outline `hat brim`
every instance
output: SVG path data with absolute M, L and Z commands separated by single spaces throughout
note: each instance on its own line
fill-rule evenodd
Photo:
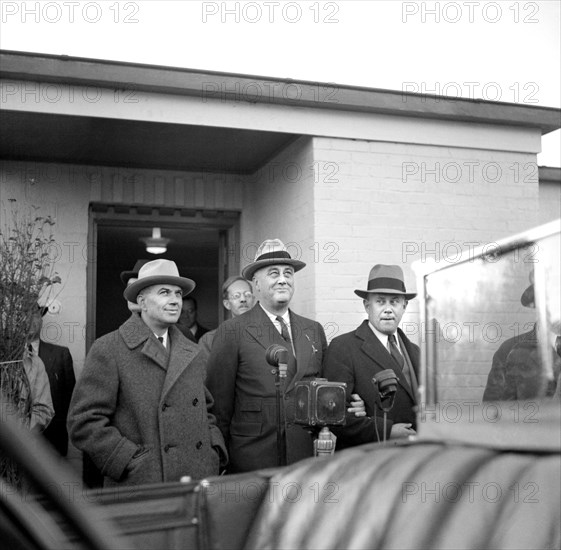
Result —
M 196 285 L 194 281 L 188 278 L 172 276 L 150 276 L 139 279 L 126 288 L 123 293 L 126 300 L 135 303 L 137 302 L 137 297 L 141 290 L 149 286 L 161 284 L 167 284 L 179 286 L 183 291 L 182 295 L 184 297 L 194 290 Z
M 242 271 L 242 275 L 246 280 L 251 281 L 256 271 L 264 267 L 271 265 L 290 265 L 294 268 L 294 272 L 298 272 L 306 266 L 304 262 L 297 260 L 293 259 L 281 258 L 267 258 L 269 259 L 259 260 L 245 267 Z
M 403 296 L 407 300 L 415 298 L 417 295 L 417 293 L 409 293 L 400 291 L 395 289 L 390 289 L 382 288 L 380 289 L 376 289 L 361 291 L 363 290 L 355 290 L 354 293 L 358 296 L 364 299 L 368 299 L 369 294 L 384 294 L 399 295 Z
M 535 307 L 535 303 L 534 286 L 530 285 L 523 293 L 520 300 L 522 305 L 529 308 Z

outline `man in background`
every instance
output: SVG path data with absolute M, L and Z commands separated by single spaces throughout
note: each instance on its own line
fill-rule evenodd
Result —
M 44 316 L 48 309 L 44 307 L 39 307 L 33 315 L 28 336 L 27 353 L 32 357 L 38 357 L 43 363 L 48 379 L 48 385 L 50 389 L 50 398 L 54 412 L 54 416 L 42 433 L 52 446 L 61 456 L 66 457 L 68 450 L 68 433 L 66 427 L 67 414 L 75 383 L 75 376 L 73 368 L 73 361 L 69 349 L 66 347 L 45 342 L 40 336 Z M 49 391 L 44 387 L 42 391 Z
M 224 308 L 230 311 L 232 319 L 250 310 L 254 304 L 254 298 L 251 283 L 239 275 L 230 277 L 226 280 L 222 286 L 222 301 Z M 199 343 L 209 354 L 217 329 L 206 332 L 200 339 Z
M 202 336 L 210 330 L 204 327 L 198 323 L 197 317 L 198 307 L 195 298 L 188 296 L 183 302 L 181 314 L 177 326 L 182 333 L 190 340 L 197 344 Z

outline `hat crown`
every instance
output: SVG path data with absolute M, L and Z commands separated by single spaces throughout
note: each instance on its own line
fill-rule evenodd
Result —
M 374 281 L 380 280 L 393 279 L 397 281 L 400 281 L 405 289 L 403 270 L 399 266 L 395 265 L 391 265 L 377 264 L 371 269 L 369 275 L 368 282 L 369 288 Z
M 276 257 L 290 259 L 291 257 L 287 250 L 287 249 L 283 242 L 279 239 L 267 239 L 260 245 L 257 251 L 255 256 L 254 261 L 258 261 L 261 259 Z
M 179 277 L 179 271 L 174 261 L 163 259 L 157 259 L 146 263 L 138 270 L 138 281 L 148 277 Z
M 415 297 L 417 293 L 407 292 L 405 285 L 403 270 L 399 265 L 392 265 L 376 264 L 370 271 L 368 279 L 367 290 L 355 290 L 355 294 L 364 299 L 368 298 L 368 295 L 373 293 L 402 295 L 407 299 Z

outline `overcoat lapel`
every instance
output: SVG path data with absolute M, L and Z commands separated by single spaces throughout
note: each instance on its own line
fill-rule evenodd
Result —
M 174 326 L 169 326 L 168 333 L 170 348 L 168 352 L 156 339 L 149 327 L 144 323 L 138 314 L 133 313 L 129 319 L 118 329 L 128 347 L 132 349 L 142 346 L 141 353 L 151 360 L 156 366 L 167 372 L 162 391 L 162 397 L 166 394 L 177 380 L 196 354 L 195 350 L 191 350 L 187 343 L 182 341 L 179 330 Z
M 398 382 L 409 395 L 414 398 L 412 391 L 408 383 L 404 380 L 404 376 L 398 371 L 394 361 L 389 353 L 369 327 L 366 320 L 358 328 L 354 334 L 363 341 L 361 349 L 374 363 L 375 373 L 387 369 L 393 370 L 397 375 Z M 411 360 L 413 364 L 413 358 Z
M 151 359 L 156 365 L 164 370 L 167 368 L 168 355 L 165 349 L 157 341 L 152 332 L 142 320 L 139 314 L 133 313 L 125 323 L 119 328 L 119 332 L 124 341 L 129 349 L 134 349 L 143 344 L 141 353 Z
M 292 332 L 294 347 L 296 355 L 296 372 L 286 389 L 286 391 L 292 390 L 297 382 L 302 379 L 310 362 L 313 352 L 312 343 L 315 337 L 313 330 L 304 325 L 303 318 L 290 311 L 290 317 Z
M 199 351 L 198 347 L 190 346 L 180 331 L 174 325 L 168 328 L 168 342 L 170 343 L 169 356 L 169 362 L 167 365 L 167 373 L 162 390 L 161 399 L 164 399 L 166 395 L 170 390 L 181 375 L 188 367 Z
M 256 304 L 247 314 L 247 319 L 245 329 L 248 334 L 258 343 L 263 347 L 263 363 L 264 367 L 268 367 L 265 356 L 269 346 L 276 344 L 280 345 L 288 349 L 288 367 L 287 380 L 289 384 L 296 372 L 296 361 L 290 346 L 284 340 L 275 326 L 259 304 Z

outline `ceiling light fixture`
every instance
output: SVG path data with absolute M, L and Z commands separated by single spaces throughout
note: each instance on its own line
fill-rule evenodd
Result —
M 142 238 L 140 240 L 145 243 L 147 252 L 153 254 L 164 254 L 167 250 L 167 246 L 171 239 L 163 238 L 161 235 L 161 229 L 158 227 L 153 227 L 152 230 L 152 237 Z

